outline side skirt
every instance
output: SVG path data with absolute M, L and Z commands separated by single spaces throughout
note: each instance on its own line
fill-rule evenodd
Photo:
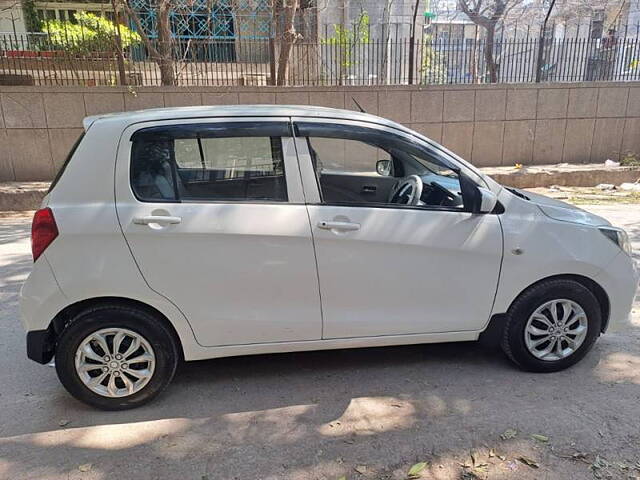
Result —
M 190 361 L 235 356 L 307 351 L 375 347 L 435 343 L 474 341 L 478 339 L 480 331 L 465 331 L 461 332 L 383 336 L 329 339 L 294 342 L 281 342 L 215 347 L 203 347 L 184 352 L 186 361 Z

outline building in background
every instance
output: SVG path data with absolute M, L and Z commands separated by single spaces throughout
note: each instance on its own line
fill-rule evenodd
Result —
M 0 32 L 15 33 L 24 33 L 26 29 L 22 6 L 19 0 L 0 0 Z

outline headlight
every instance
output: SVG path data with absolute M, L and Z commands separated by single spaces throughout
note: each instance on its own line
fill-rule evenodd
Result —
M 627 233 L 622 229 L 610 227 L 600 227 L 599 230 L 612 241 L 615 243 L 624 251 L 630 256 L 632 255 L 632 250 L 630 241 Z

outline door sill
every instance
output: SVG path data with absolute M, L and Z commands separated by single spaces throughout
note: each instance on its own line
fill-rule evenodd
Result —
M 301 341 L 295 341 L 222 346 L 200 347 L 184 353 L 186 361 L 246 355 L 308 351 L 356 348 L 402 345 L 467 341 L 473 341 L 478 339 L 480 331 L 462 331 L 458 332 L 451 332 L 424 334 L 391 335 L 383 336 L 324 339 Z

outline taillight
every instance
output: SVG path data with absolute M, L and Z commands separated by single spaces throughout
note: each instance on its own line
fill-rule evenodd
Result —
M 45 250 L 58 235 L 58 230 L 52 210 L 49 208 L 42 208 L 44 209 L 37 210 L 34 216 L 32 224 L 31 237 L 32 252 L 34 263 Z

